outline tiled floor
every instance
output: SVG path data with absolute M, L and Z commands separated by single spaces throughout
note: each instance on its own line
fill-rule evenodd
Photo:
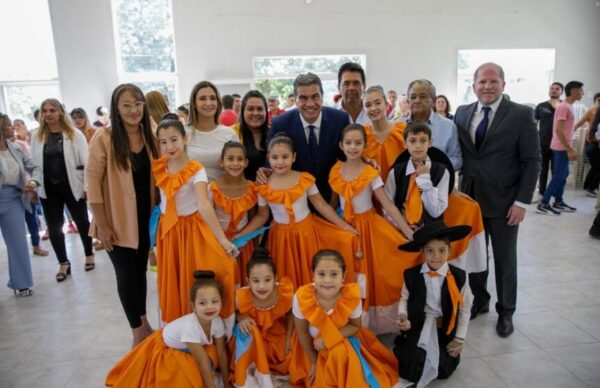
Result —
M 580 211 L 555 217 L 538 215 L 530 208 L 520 233 L 519 246 L 519 293 L 514 335 L 504 340 L 495 334 L 496 313 L 491 312 L 471 322 L 462 361 L 457 371 L 449 380 L 432 383 L 437 387 L 600 387 L 600 241 L 590 239 L 587 233 L 593 217 L 595 200 L 584 196 L 581 192 L 568 191 L 567 198 Z M 130 347 L 131 335 L 117 296 L 113 268 L 105 253 L 97 254 L 97 267 L 93 272 L 84 273 L 82 248 L 77 236 L 68 235 L 70 257 L 73 263 L 73 274 L 65 283 L 57 284 L 54 278 L 57 267 L 54 256 L 32 258 L 35 282 L 35 295 L 28 298 L 17 298 L 6 288 L 0 289 L 0 387 L 74 387 L 101 387 L 108 370 Z M 149 272 L 148 311 L 153 323 L 157 322 L 156 275 Z M 7 279 L 7 263 L 4 242 L 0 239 L 0 272 L 4 283 Z M 44 248 L 51 249 L 50 244 L 44 241 Z

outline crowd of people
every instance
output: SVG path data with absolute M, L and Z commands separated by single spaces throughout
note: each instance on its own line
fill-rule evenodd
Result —
M 583 96 L 582 82 L 552 83 L 549 100 L 533 110 L 504 96 L 504 70 L 496 63 L 484 63 L 475 70 L 473 88 L 477 101 L 451 112 L 450 102 L 425 78 L 412 81 L 400 102 L 395 91 L 367 85 L 366 74 L 358 63 L 343 63 L 338 72 L 339 100 L 335 108 L 324 106 L 322 81 L 312 72 L 297 76 L 285 110 L 279 108 L 279 98 L 252 90 L 243 95 L 221 95 L 214 84 L 205 80 L 194 85 L 188 102 L 171 114 L 165 97 L 155 90 L 145 95 L 135 84 L 120 84 L 112 93 L 109 109 L 99 107 L 93 126 L 83 108 L 68 110 L 56 99 L 45 99 L 40 106 L 39 128 L 29 133 L 22 122 L 0 115 L 0 223 L 9 259 L 9 287 L 22 297 L 33 295 L 33 279 L 25 228 L 27 224 L 34 255 L 49 255 L 39 243 L 38 201 L 42 208 L 51 245 L 59 265 L 56 281 L 67 281 L 72 270 L 63 232 L 66 210 L 84 246 L 84 271 L 95 269 L 94 250 L 105 248 L 115 270 L 118 296 L 132 331 L 132 350 L 108 373 L 107 386 L 146 386 L 161 381 L 176 386 L 279 386 L 287 384 L 311 386 L 425 386 L 437 378 L 448 378 L 458 366 L 470 320 L 489 311 L 491 296 L 487 290 L 489 242 L 493 251 L 497 299 L 497 334 L 504 338 L 513 334 L 517 294 L 517 244 L 519 228 L 537 185 L 541 198 L 538 213 L 556 215 L 577 210 L 563 199 L 570 161 L 578 157 L 572 142 L 575 129 L 587 125 L 585 152 L 591 165 L 583 187 L 590 196 L 598 195 L 600 151 L 600 94 L 594 97 L 596 106 L 576 120 L 571 105 Z M 146 312 L 147 265 L 157 270 L 161 330 L 154 330 Z M 392 352 L 375 335 L 396 334 Z M 595 220 L 589 235 L 600 238 L 600 215 Z M 158 225 L 151 223 L 152 213 L 160 214 Z

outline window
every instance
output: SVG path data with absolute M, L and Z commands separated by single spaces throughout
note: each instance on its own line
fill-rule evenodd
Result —
M 337 71 L 342 64 L 348 62 L 354 62 L 358 63 L 366 70 L 366 55 L 325 55 L 323 56 L 302 56 L 280 57 L 254 57 L 253 62 L 255 88 L 262 92 L 266 97 L 271 96 L 278 96 L 280 101 L 285 101 L 288 95 L 293 93 L 293 82 L 298 75 L 309 72 L 315 73 L 321 78 L 324 91 L 324 105 L 334 105 L 333 98 L 338 92 L 337 83 Z
M 167 97 L 171 110 L 175 110 L 177 91 L 177 75 L 176 71 L 174 33 L 171 0 L 112 0 L 119 79 L 120 83 L 128 82 L 136 84 L 145 93 L 151 90 L 158 90 Z
M 495 62 L 504 68 L 506 85 L 504 93 L 509 95 L 512 100 L 524 104 L 536 104 L 546 99 L 549 85 L 553 82 L 555 62 L 555 49 L 499 49 L 495 50 L 458 50 L 457 80 L 457 98 L 458 104 L 469 103 L 475 101 L 476 97 L 472 91 L 473 77 L 474 72 L 479 65 L 488 62 Z
M 49 97 L 60 98 L 57 67 L 49 9 L 47 0 L 31 0 L 27 1 L 6 1 L 0 2 L 0 15 L 4 16 L 0 28 L 0 36 L 12 38 L 2 40 L 2 53 L 10 53 L 9 57 L 0 61 L 0 110 L 7 113 L 13 119 L 23 119 L 30 130 L 38 126 L 33 116 L 34 110 L 39 109 L 41 101 Z

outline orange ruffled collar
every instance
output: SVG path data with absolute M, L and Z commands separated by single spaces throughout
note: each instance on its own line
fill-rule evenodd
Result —
M 261 330 L 265 330 L 271 327 L 278 318 L 283 317 L 291 310 L 294 290 L 293 285 L 290 279 L 285 277 L 280 280 L 278 285 L 279 293 L 277 300 L 270 308 L 266 309 L 257 308 L 253 301 L 253 297 L 252 292 L 249 286 L 241 288 L 237 291 L 237 295 L 238 311 L 242 314 L 250 316 L 256 321 L 257 325 Z
M 246 213 L 256 205 L 257 201 L 257 185 L 253 182 L 248 181 L 246 192 L 241 196 L 237 198 L 230 198 L 223 193 L 215 181 L 208 186 L 212 193 L 215 205 L 219 206 L 227 214 L 231 216 L 230 224 L 228 225 L 227 232 L 234 232 Z
M 333 310 L 329 316 L 319 305 L 316 296 L 314 284 L 308 284 L 300 287 L 296 293 L 301 312 L 311 325 L 322 331 L 327 320 L 331 320 L 335 327 L 339 328 L 347 324 L 351 314 L 357 307 L 360 302 L 360 291 L 358 283 L 348 283 L 342 287 L 340 296 L 332 310 Z
M 152 170 L 155 177 L 156 185 L 164 191 L 166 197 L 170 198 L 174 197 L 178 190 L 196 173 L 204 166 L 199 162 L 191 159 L 184 168 L 173 174 L 168 173 L 168 157 L 162 157 L 157 159 L 152 162 Z
M 307 190 L 315 184 L 315 178 L 310 174 L 305 172 L 301 172 L 297 183 L 292 187 L 285 189 L 274 189 L 268 186 L 268 184 L 258 186 L 257 191 L 266 201 L 284 205 L 286 212 L 290 218 L 290 224 L 294 222 L 294 214 L 292 204 L 304 195 Z
M 329 182 L 334 192 L 344 198 L 344 217 L 346 221 L 350 222 L 354 214 L 352 203 L 352 198 L 360 193 L 375 179 L 379 176 L 378 171 L 370 165 L 366 165 L 361 172 L 358 177 L 351 181 L 345 180 L 340 170 L 345 163 L 338 161 L 331 170 L 329 177 Z

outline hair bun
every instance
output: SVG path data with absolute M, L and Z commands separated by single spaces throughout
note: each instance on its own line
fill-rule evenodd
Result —
M 262 247 L 258 247 L 254 249 L 251 259 L 271 259 L 269 255 L 269 253 L 267 249 Z
M 206 270 L 198 270 L 194 272 L 193 275 L 196 280 L 203 279 L 215 279 L 216 276 L 214 271 Z
M 161 117 L 161 121 L 170 120 L 179 120 L 179 118 L 176 113 L 168 112 Z

